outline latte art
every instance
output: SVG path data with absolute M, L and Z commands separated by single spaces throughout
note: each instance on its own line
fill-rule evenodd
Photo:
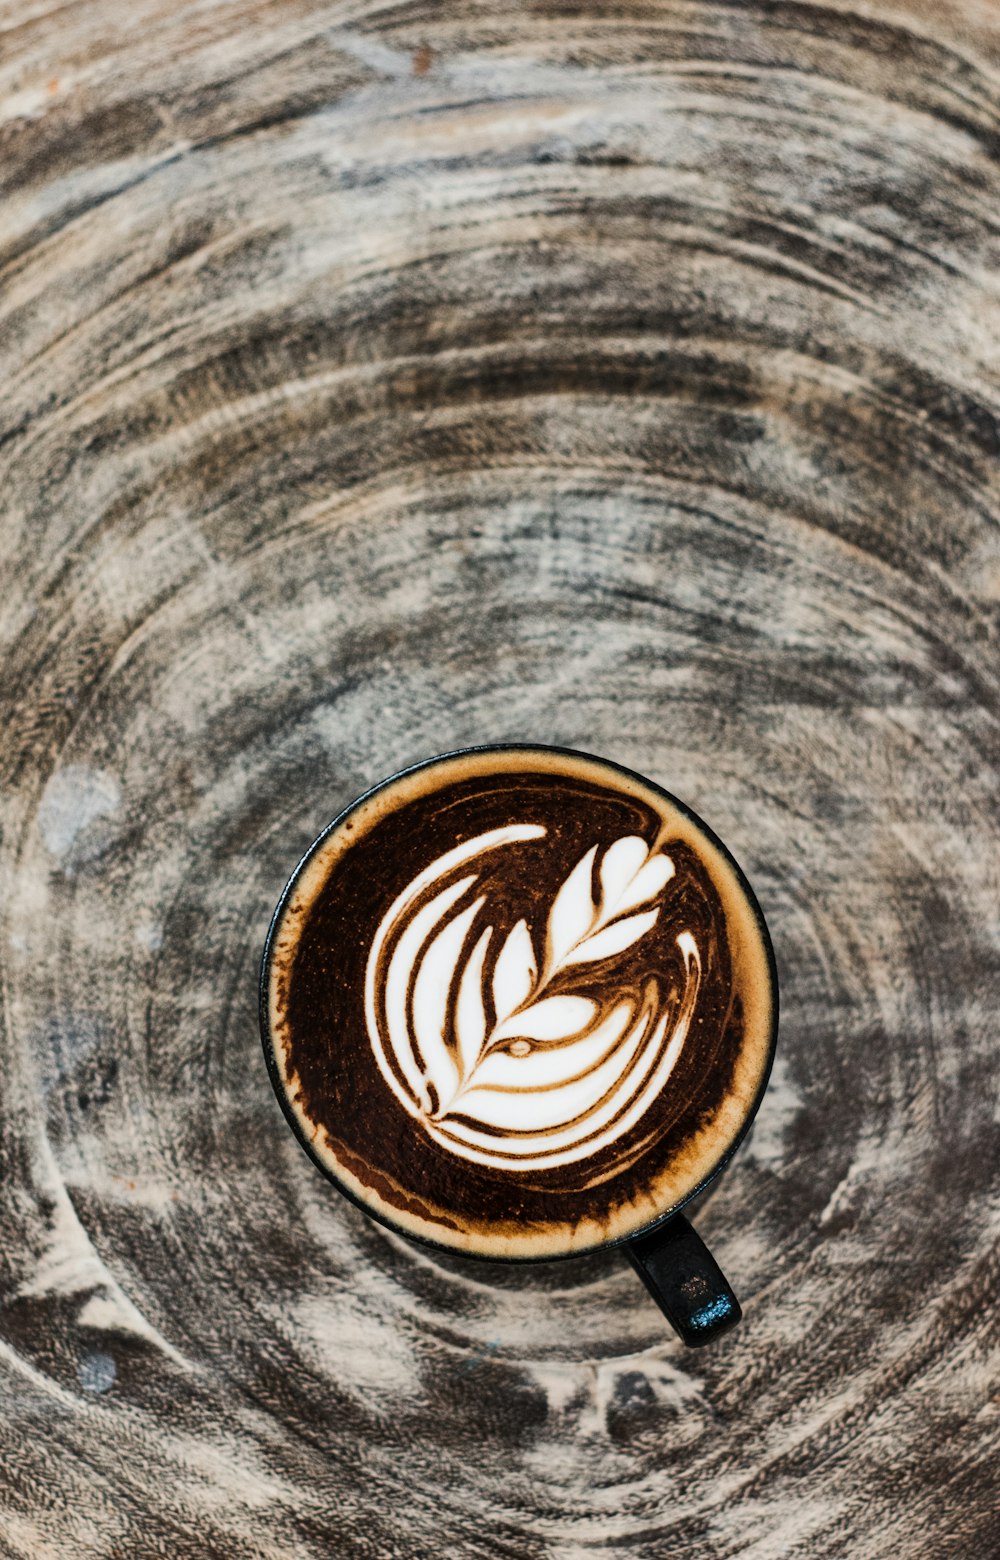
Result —
M 273 922 L 262 974 L 262 1031 L 272 1080 L 294 1130 L 314 1160 L 363 1207 L 406 1233 L 479 1256 L 521 1258 L 587 1250 L 642 1229 L 697 1190 L 737 1139 L 766 1072 L 774 1030 L 773 983 L 765 934 L 738 868 L 696 820 L 658 788 L 600 759 L 543 748 L 480 749 L 432 761 L 379 786 L 338 818 L 297 868 Z
M 369 1038 L 382 1077 L 404 1108 L 443 1149 L 464 1159 L 499 1169 L 521 1171 L 564 1165 L 596 1155 L 633 1130 L 665 1086 L 685 1041 L 697 997 L 702 966 L 696 940 L 688 928 L 675 936 L 684 964 L 684 988 L 668 1003 L 655 976 L 631 992 L 614 984 L 614 960 L 653 929 L 661 913 L 660 899 L 675 870 L 672 860 L 635 835 L 622 836 L 602 851 L 591 845 L 561 885 L 540 931 L 520 918 L 501 941 L 490 918 L 488 897 L 478 892 L 477 860 L 517 842 L 545 838 L 546 828 L 528 823 L 489 831 L 444 854 L 417 875 L 397 897 L 378 926 L 366 967 L 365 1010 Z M 572 973 L 584 966 L 600 967 L 605 987 L 595 997 L 573 990 Z

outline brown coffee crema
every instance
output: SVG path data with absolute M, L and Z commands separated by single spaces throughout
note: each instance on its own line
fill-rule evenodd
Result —
M 584 1250 L 636 1232 L 689 1197 L 736 1142 L 765 1081 L 773 1045 L 776 997 L 767 934 L 733 864 L 690 818 L 654 787 L 599 760 L 552 749 L 475 750 L 430 763 L 387 783 L 344 815 L 306 858 L 274 921 L 265 971 L 265 1002 L 273 1069 L 298 1129 L 323 1167 L 368 1209 L 415 1236 L 486 1257 L 539 1257 Z

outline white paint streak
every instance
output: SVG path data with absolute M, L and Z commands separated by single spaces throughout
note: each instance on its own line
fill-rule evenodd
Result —
M 115 777 L 103 770 L 90 768 L 84 765 L 70 765 L 53 773 L 46 784 L 38 810 L 38 827 L 47 850 L 60 861 L 65 857 L 83 831 L 98 818 L 114 815 L 121 801 L 121 788 Z
M 235 1510 L 263 1511 L 277 1503 L 297 1503 L 302 1496 L 268 1469 L 249 1444 L 242 1443 L 232 1429 L 221 1425 L 215 1427 L 211 1437 L 178 1436 L 164 1435 L 161 1446 L 173 1463 L 176 1492 L 185 1508 L 205 1513 L 230 1513 Z M 269 1547 L 261 1553 L 286 1555 L 288 1550 L 273 1550 Z
M 817 1555 L 816 1535 L 833 1533 L 847 1503 L 844 1498 L 821 1495 L 814 1486 L 797 1491 L 789 1488 L 789 1481 L 783 1478 L 773 1497 L 744 1498 L 732 1510 L 723 1504 L 711 1517 L 708 1529 L 721 1548 L 717 1552 L 738 1555 L 740 1560 L 784 1560 L 788 1557 Z
M 754 1123 L 751 1135 L 742 1152 L 744 1158 L 770 1170 L 780 1171 L 784 1164 L 788 1132 L 798 1116 L 804 1103 L 792 1077 L 789 1059 L 779 1046 L 764 1099 Z
M 143 1338 L 182 1368 L 191 1369 L 189 1362 L 148 1320 L 111 1275 L 95 1250 L 74 1209 L 65 1187 L 60 1180 L 47 1244 L 40 1256 L 33 1275 L 22 1283 L 17 1292 L 21 1299 L 42 1298 L 51 1295 L 69 1296 L 94 1291 L 80 1312 L 81 1324 L 113 1331 L 125 1331 Z
M 359 1401 L 384 1413 L 402 1400 L 418 1402 L 422 1391 L 416 1352 L 404 1334 L 376 1311 L 360 1303 L 359 1297 L 346 1292 L 328 1295 L 305 1295 L 288 1310 L 288 1322 L 297 1347 L 321 1372 L 332 1373 Z
M 866 1135 L 856 1144 L 853 1159 L 846 1173 L 833 1191 L 819 1217 L 820 1228 L 826 1225 L 836 1217 L 856 1210 L 863 1198 L 866 1187 L 871 1184 L 884 1185 L 887 1159 L 892 1163 L 895 1149 L 887 1133 L 885 1137 Z M 898 1166 L 902 1168 L 901 1157 Z
M 32 1277 L 24 1281 L 17 1292 L 19 1298 L 37 1298 L 52 1294 L 71 1295 L 104 1285 L 108 1275 L 83 1229 L 67 1195 L 63 1193 L 56 1202 L 49 1230 L 49 1241 L 41 1254 Z

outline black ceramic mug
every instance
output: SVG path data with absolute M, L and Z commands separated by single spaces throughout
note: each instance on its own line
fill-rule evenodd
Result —
M 343 810 L 309 847 L 281 896 L 267 936 L 260 976 L 260 1027 L 269 1076 L 288 1122 L 317 1167 L 352 1201 L 390 1228 L 421 1243 L 488 1260 L 550 1261 L 619 1244 L 685 1344 L 706 1344 L 740 1320 L 740 1304 L 707 1248 L 680 1210 L 722 1171 L 748 1130 L 766 1088 L 777 1034 L 777 980 L 770 937 L 750 884 L 722 842 L 688 807 L 654 783 L 604 758 L 542 745 L 502 745 L 448 753 L 392 775 Z

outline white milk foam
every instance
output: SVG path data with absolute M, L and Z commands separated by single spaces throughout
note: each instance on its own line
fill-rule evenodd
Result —
M 683 990 L 668 1006 L 653 978 L 639 991 L 603 1003 L 565 989 L 564 973 L 619 954 L 643 938 L 659 920 L 661 894 L 674 875 L 673 861 L 637 836 L 622 836 L 604 851 L 599 863 L 597 900 L 592 891 L 598 844 L 584 853 L 556 894 L 544 927 L 517 921 L 498 951 L 487 896 L 474 894 L 479 860 L 514 843 L 545 838 L 545 828 L 528 823 L 495 828 L 440 856 L 415 876 L 385 914 L 373 939 L 366 967 L 365 1010 L 369 1040 L 381 1075 L 400 1103 L 438 1145 L 462 1159 L 510 1171 L 557 1167 L 596 1155 L 634 1129 L 664 1087 L 682 1051 L 697 1002 L 703 963 L 692 931 L 683 928 L 676 937 L 685 970 Z M 561 991 L 548 992 L 558 975 Z

